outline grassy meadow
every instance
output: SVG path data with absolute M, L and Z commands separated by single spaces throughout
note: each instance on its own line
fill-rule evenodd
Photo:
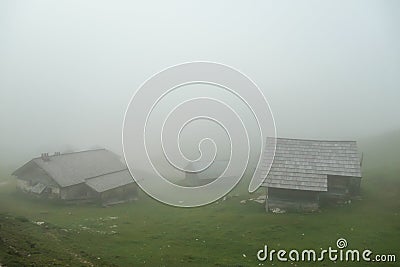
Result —
M 364 154 L 362 189 L 362 199 L 345 205 L 324 208 L 319 212 L 311 214 L 292 213 L 280 214 L 265 213 L 264 205 L 251 201 L 239 203 L 264 193 L 259 191 L 256 195 L 234 194 L 225 200 L 204 207 L 188 209 L 170 207 L 162 204 L 141 193 L 138 201 L 105 208 L 94 205 L 69 205 L 30 198 L 15 191 L 15 181 L 5 172 L 0 180 L 0 266 L 137 266 L 398 266 L 400 259 L 400 133 L 392 133 L 387 136 L 361 140 L 359 147 Z M 317 251 L 322 248 L 335 247 L 337 238 L 346 238 L 349 249 L 371 249 L 374 253 L 385 254 L 396 254 L 398 263 L 332 262 L 327 260 L 317 263 L 295 262 L 259 262 L 255 254 L 266 245 L 275 249 L 313 249 Z

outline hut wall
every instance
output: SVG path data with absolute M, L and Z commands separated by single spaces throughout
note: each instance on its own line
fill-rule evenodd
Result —
M 321 194 L 321 198 L 324 202 L 326 201 L 330 202 L 331 201 L 341 201 L 349 199 L 354 196 L 358 196 L 360 192 L 360 186 L 361 178 L 357 177 L 342 176 L 338 176 L 328 175 L 328 191 Z
M 31 182 L 27 180 L 17 179 L 17 188 L 23 191 L 24 192 L 29 192 L 32 188 Z
M 186 173 L 184 181 L 184 185 L 187 186 L 198 186 L 198 184 L 199 178 L 197 173 L 193 173 L 187 172 L 189 173 Z
M 349 191 L 350 181 L 349 177 L 339 176 L 335 176 L 329 175 L 328 178 L 328 194 L 345 196 L 349 194 Z
M 96 192 L 95 192 L 85 184 L 81 182 L 81 184 L 74 185 L 66 187 L 60 189 L 60 198 L 64 200 L 83 200 L 96 198 L 97 196 Z
M 357 177 L 350 177 L 349 190 L 350 195 L 353 196 L 359 196 L 360 194 L 360 192 L 361 178 Z
M 278 208 L 288 210 L 307 211 L 311 211 L 319 209 L 319 192 L 314 191 L 296 190 L 291 189 L 271 188 L 267 188 L 267 194 L 266 207 L 267 211 L 270 209 Z
M 124 202 L 132 200 L 137 198 L 138 193 L 138 189 L 136 183 L 130 183 L 130 184 L 116 188 L 100 193 L 100 199 L 103 204 L 108 204 Z
M 24 192 L 31 193 L 33 187 L 39 183 L 48 186 L 40 195 L 45 197 L 52 198 L 59 198 L 60 194 L 60 189 L 57 183 L 44 171 L 36 166 L 31 165 L 22 172 L 18 174 L 17 181 L 17 188 Z
M 53 179 L 48 176 L 46 172 L 45 172 L 41 169 L 37 167 L 30 167 L 32 168 L 27 168 L 25 171 L 18 175 L 18 181 L 17 185 L 20 189 L 24 191 L 28 191 L 34 186 L 39 183 L 41 183 L 45 185 L 54 187 L 58 187 L 58 186 L 54 181 Z

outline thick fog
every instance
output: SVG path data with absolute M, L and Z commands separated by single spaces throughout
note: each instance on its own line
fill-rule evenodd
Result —
M 165 68 L 179 63 L 200 60 L 223 63 L 242 71 L 258 85 L 268 100 L 275 119 L 277 135 L 283 137 L 337 139 L 356 139 L 400 128 L 400 74 L 400 3 L 396 1 L 279 1 L 272 2 L 260 1 L 137 1 L 10 1 L 0 1 L 0 166 L 13 168 L 43 152 L 66 151 L 105 147 L 122 154 L 122 126 L 125 110 L 133 94 L 146 79 Z

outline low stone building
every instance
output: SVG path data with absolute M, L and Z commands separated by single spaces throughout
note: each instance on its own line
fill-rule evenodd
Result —
M 117 155 L 105 149 L 98 149 L 68 153 L 55 153 L 51 155 L 44 153 L 40 157 L 32 159 L 14 172 L 13 175 L 17 177 L 18 188 L 24 192 L 43 197 L 50 198 L 56 198 L 68 201 L 87 201 L 100 202 L 104 204 L 109 204 L 117 202 L 122 202 L 137 198 L 138 191 L 137 186 L 130 174 L 126 166 Z
M 228 165 L 228 161 L 223 160 L 219 160 L 211 163 L 203 162 L 195 162 L 191 163 L 186 167 L 186 171 L 185 178 L 183 182 L 183 185 L 191 187 L 205 185 L 210 183 L 214 181 L 218 178 L 227 178 L 225 177 L 220 177 Z M 204 169 L 204 166 L 206 166 L 209 165 L 208 167 Z M 203 170 L 199 172 L 196 170 Z

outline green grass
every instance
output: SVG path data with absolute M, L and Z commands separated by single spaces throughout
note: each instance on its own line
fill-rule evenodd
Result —
M 167 206 L 153 200 L 142 193 L 138 201 L 107 208 L 90 205 L 68 205 L 29 198 L 16 192 L 12 178 L 2 178 L 8 183 L 0 187 L 0 263 L 10 266 L 32 265 L 110 266 L 259 266 L 256 254 L 265 244 L 276 249 L 298 249 L 335 247 L 336 240 L 341 237 L 346 238 L 350 248 L 371 249 L 376 253 L 397 255 L 397 261 L 400 261 L 400 158 L 399 141 L 395 145 L 384 148 L 396 163 L 386 164 L 380 145 L 373 148 L 366 145 L 360 149 L 365 152 L 364 175 L 362 183 L 362 199 L 346 205 L 322 209 L 320 213 L 308 214 L 266 214 L 262 204 L 251 202 L 240 204 L 241 199 L 249 199 L 248 195 L 237 196 L 201 208 L 185 209 Z M 321 263 L 285 263 L 273 262 L 274 266 L 369 266 L 364 263 L 334 263 L 326 260 Z M 44 225 L 39 226 L 31 222 L 44 221 Z M 381 266 L 396 266 L 395 263 L 386 263 Z M 272 266 L 271 262 L 264 262 L 263 266 Z

